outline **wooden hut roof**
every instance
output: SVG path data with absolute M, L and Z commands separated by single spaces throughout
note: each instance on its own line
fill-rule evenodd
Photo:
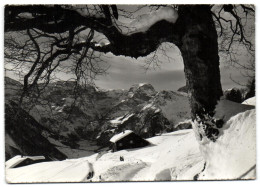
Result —
M 27 159 L 30 159 L 35 161 L 38 160 L 43 160 L 46 158 L 43 156 L 23 156 L 23 157 L 20 155 L 18 155 L 14 157 L 7 161 L 6 160 L 5 166 L 6 164 L 6 168 L 12 168 L 16 166 Z
M 122 132 L 113 136 L 110 140 L 110 142 L 114 143 L 125 137 L 130 134 L 134 132 L 130 130 L 126 130 Z

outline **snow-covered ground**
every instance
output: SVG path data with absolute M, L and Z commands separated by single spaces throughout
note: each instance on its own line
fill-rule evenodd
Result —
M 189 172 L 188 169 L 200 166 L 199 168 L 203 167 L 204 162 L 199 150 L 199 145 L 196 141 L 193 131 L 189 129 L 154 137 L 147 140 L 153 144 L 143 148 L 139 148 L 119 151 L 114 153 L 110 152 L 106 152 L 92 155 L 92 156 L 76 159 L 69 159 L 64 161 L 60 161 L 40 163 L 18 168 L 6 169 L 6 178 L 8 182 L 16 183 L 27 182 L 65 182 L 70 181 L 74 182 L 87 181 L 86 177 L 90 171 L 94 170 L 94 177 L 90 180 L 95 181 L 116 181 L 163 180 L 171 180 L 171 175 L 176 173 L 176 172 L 184 174 L 177 179 L 192 180 L 197 171 L 195 168 L 195 172 Z M 120 156 L 124 156 L 124 161 L 120 161 Z
M 29 183 L 56 182 L 76 182 L 83 181 L 87 180 L 88 175 L 91 170 L 91 164 L 85 159 L 78 159 L 76 160 L 55 161 L 49 162 L 45 162 L 17 168 L 9 169 L 6 172 L 6 180 L 7 182 L 16 183 Z
M 7 181 L 12 183 L 35 182 L 63 182 L 102 181 L 139 181 L 170 180 L 194 180 L 194 178 L 201 180 L 232 179 L 250 179 L 255 178 L 256 150 L 256 134 L 255 127 L 256 123 L 255 114 L 255 110 L 252 106 L 235 103 L 223 100 L 217 106 L 217 116 L 223 117 L 226 122 L 219 137 L 215 143 L 209 141 L 205 142 L 201 142 L 197 141 L 194 131 L 192 129 L 179 131 L 165 134 L 147 139 L 152 144 L 146 147 L 119 151 L 114 153 L 110 152 L 104 152 L 81 158 L 75 159 L 69 159 L 64 161 L 46 162 L 18 168 L 12 168 L 6 169 L 6 177 Z M 90 180 L 88 177 L 91 172 L 95 172 L 93 176 Z M 120 157 L 124 157 L 124 161 L 120 161 Z

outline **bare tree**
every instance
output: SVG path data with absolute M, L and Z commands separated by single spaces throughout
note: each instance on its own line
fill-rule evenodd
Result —
M 215 107 L 219 98 L 223 95 L 220 80 L 218 39 L 224 36 L 224 30 L 228 29 L 231 34 L 230 40 L 225 45 L 226 39 L 222 42 L 226 47 L 226 51 L 232 54 L 233 44 L 237 42 L 253 53 L 254 53 L 253 47 L 254 43 L 247 37 L 248 33 L 244 30 L 246 22 L 242 18 L 248 20 L 250 14 L 254 15 L 254 7 L 247 5 L 222 5 L 214 9 L 215 6 L 207 5 L 191 5 L 165 6 L 158 5 L 152 7 L 155 11 L 152 17 L 142 16 L 129 24 L 124 24 L 118 21 L 119 16 L 118 12 L 126 16 L 131 14 L 117 10 L 117 6 L 97 5 L 78 6 L 62 5 L 40 5 L 34 6 L 29 5 L 25 6 L 6 6 L 5 11 L 5 33 L 21 31 L 26 32 L 30 39 L 31 43 L 36 50 L 32 51 L 34 58 L 31 68 L 24 80 L 24 91 L 33 86 L 41 79 L 46 79 L 51 73 L 53 68 L 59 67 L 61 62 L 73 56 L 73 54 L 77 56 L 77 70 L 84 60 L 88 58 L 87 51 L 97 51 L 103 53 L 111 52 L 115 55 L 123 55 L 136 58 L 146 56 L 155 51 L 164 42 L 174 43 L 180 50 L 183 58 L 186 81 L 191 94 L 190 103 L 192 111 L 192 118 L 199 120 L 205 124 L 214 114 Z M 37 35 L 43 36 L 47 36 L 54 42 L 41 55 L 38 49 L 40 46 L 37 42 Z M 105 45 L 99 45 L 92 41 L 94 31 L 103 34 L 109 42 Z M 79 40 L 76 35 L 85 29 L 89 33 L 83 41 Z M 230 27 L 224 27 L 224 23 L 230 24 Z M 32 83 L 28 84 L 29 77 L 32 79 Z
M 49 34 L 36 29 L 28 29 L 20 34 L 7 33 L 5 36 L 5 50 L 6 68 L 24 74 L 23 81 L 24 85 L 23 92 L 23 96 L 32 93 L 32 90 L 37 91 L 38 95 L 43 91 L 50 81 L 54 79 L 55 73 L 58 71 L 68 71 L 75 75 L 76 83 L 80 83 L 80 80 L 90 81 L 94 79 L 96 75 L 104 73 L 105 69 L 100 68 L 98 62 L 102 61 L 99 54 L 94 54 L 94 50 L 90 50 L 89 45 L 94 36 L 94 30 L 89 30 L 86 32 L 85 28 L 81 28 L 60 34 Z M 82 36 L 79 34 L 84 30 L 86 34 Z M 20 41 L 13 37 L 20 36 Z M 40 88 L 37 83 L 42 83 Z M 70 64 L 66 63 L 69 59 Z

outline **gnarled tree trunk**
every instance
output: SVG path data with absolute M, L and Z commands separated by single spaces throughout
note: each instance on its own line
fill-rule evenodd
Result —
M 214 110 L 217 102 L 223 94 L 220 79 L 219 61 L 218 50 L 217 34 L 209 6 L 203 5 L 199 6 L 181 6 L 179 9 L 179 18 L 182 23 L 182 29 L 181 44 L 179 47 L 182 54 L 186 79 L 186 84 L 188 85 L 190 94 L 190 102 L 192 113 L 192 119 L 198 120 L 204 124 L 204 127 L 201 127 L 203 134 L 213 141 L 217 138 L 218 132 L 216 126 L 208 123 L 210 118 L 214 115 Z M 203 135 L 199 134 L 201 138 Z
M 217 34 L 216 29 L 214 24 L 209 6 L 200 5 L 202 6 L 181 6 L 179 10 L 179 18 L 182 22 L 183 28 L 182 27 L 183 34 L 181 38 L 181 45 L 179 46 L 182 53 L 184 63 L 184 67 L 186 79 L 187 84 L 190 89 L 191 97 L 192 118 L 195 119 L 198 115 L 201 119 L 206 114 L 212 115 L 218 100 L 223 95 L 220 81 L 219 60 L 218 51 Z

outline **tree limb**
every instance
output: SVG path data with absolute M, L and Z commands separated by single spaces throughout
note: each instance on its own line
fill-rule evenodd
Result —
M 163 42 L 171 42 L 176 44 L 180 43 L 179 38 L 179 34 L 181 33 L 174 24 L 165 20 L 161 20 L 155 23 L 145 32 L 139 31 L 130 35 L 122 33 L 118 27 L 108 20 L 108 11 L 105 17 L 99 16 L 101 17 L 90 15 L 82 15 L 76 11 L 71 9 L 67 9 L 60 5 L 50 6 L 39 5 L 37 6 L 28 5 L 26 6 L 5 6 L 5 32 L 24 30 L 30 28 L 35 28 L 47 33 L 63 33 L 70 30 L 72 28 L 76 28 L 83 26 L 92 29 L 105 35 L 111 43 L 107 46 L 103 47 L 98 47 L 92 46 L 92 49 L 102 52 L 111 52 L 116 55 L 123 55 L 137 58 L 141 56 L 146 56 L 157 49 L 158 46 Z M 28 17 L 26 18 L 19 16 L 23 13 L 27 13 Z M 118 17 L 117 16 L 114 12 L 114 17 Z M 139 44 L 135 43 L 138 41 Z

